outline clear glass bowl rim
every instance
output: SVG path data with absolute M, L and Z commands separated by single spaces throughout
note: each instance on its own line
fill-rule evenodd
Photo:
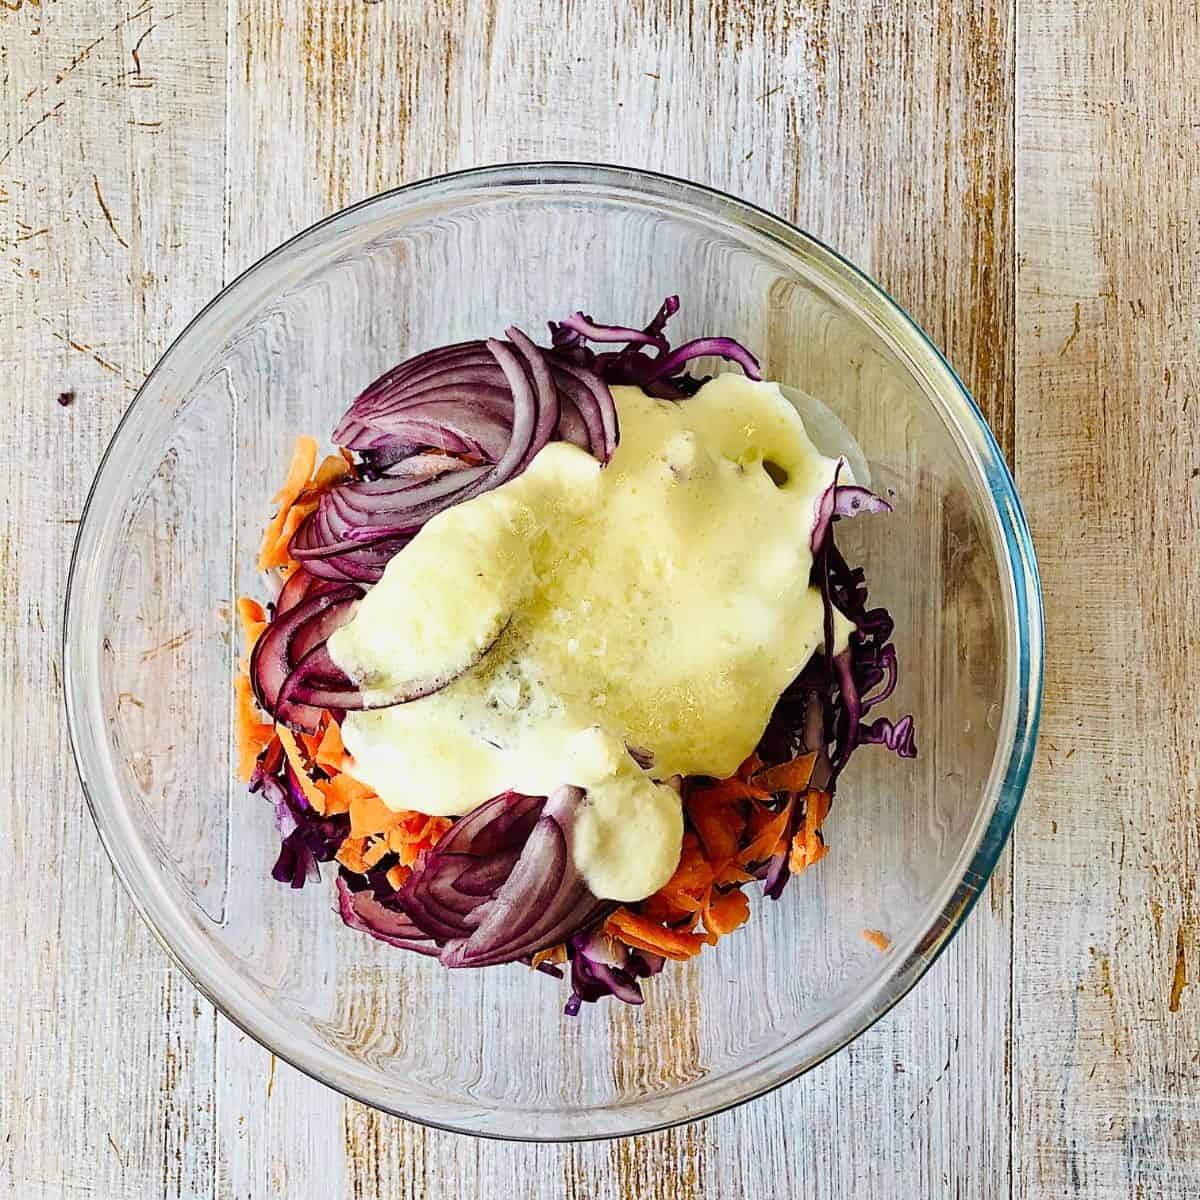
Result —
M 78 775 L 102 845 L 137 911 L 173 962 L 223 1016 L 278 1057 L 323 1084 L 378 1109 L 440 1129 L 503 1140 L 575 1142 L 641 1134 L 711 1116 L 757 1098 L 811 1070 L 871 1027 L 916 985 L 964 922 L 991 876 L 1011 832 L 1032 766 L 1042 701 L 1044 661 L 1044 633 L 1041 588 L 1031 536 L 1011 474 L 989 426 L 962 381 L 925 332 L 891 296 L 851 262 L 804 230 L 757 206 L 709 186 L 639 168 L 571 161 L 535 161 L 484 166 L 430 177 L 377 194 L 326 217 L 280 244 L 230 281 L 187 324 L 152 369 L 121 418 L 101 460 L 81 514 L 68 575 L 62 633 L 66 721 Z M 575 186 L 684 204 L 708 217 L 729 221 L 807 257 L 834 290 L 869 315 L 913 369 L 935 382 L 938 401 L 960 437 L 960 447 L 976 465 L 991 501 L 989 516 L 1008 578 L 1004 596 L 1007 633 L 1013 640 L 1008 683 L 997 746 L 1010 742 L 1006 759 L 991 775 L 997 782 L 994 806 L 959 879 L 950 881 L 936 900 L 931 921 L 864 1010 L 867 1017 L 810 1059 L 775 1069 L 771 1078 L 728 1100 L 617 1132 L 570 1134 L 559 1137 L 502 1134 L 414 1115 L 324 1076 L 318 1065 L 280 1045 L 256 1020 L 231 1010 L 231 1003 L 173 943 L 154 915 L 153 902 L 139 890 L 139 879 L 119 847 L 114 816 L 122 803 L 105 788 L 97 789 L 82 737 L 84 679 L 72 643 L 72 613 L 83 602 L 77 591 L 94 532 L 93 510 L 104 511 L 105 483 L 117 467 L 124 442 L 136 438 L 135 417 L 155 377 L 206 320 L 267 264 L 289 255 L 322 231 L 338 232 L 395 200 L 445 199 L 486 190 L 531 189 L 544 185 Z

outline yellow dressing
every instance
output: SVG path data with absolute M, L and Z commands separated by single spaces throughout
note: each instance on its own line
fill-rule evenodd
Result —
M 572 848 L 577 865 L 599 897 L 631 902 L 652 893 L 671 876 L 681 851 L 682 815 L 675 790 L 653 781 L 679 774 L 729 775 L 755 747 L 781 691 L 797 675 L 823 637 L 821 597 L 808 584 L 816 502 L 833 477 L 835 462 L 816 452 L 797 414 L 775 386 L 726 373 L 681 404 L 649 398 L 636 388 L 613 388 L 620 419 L 621 443 L 607 468 L 569 443 L 550 443 L 519 478 L 435 517 L 388 567 L 350 622 L 329 640 L 333 659 L 369 691 L 429 677 L 484 656 L 442 691 L 407 704 L 347 715 L 342 732 L 357 774 L 391 806 L 441 815 L 461 814 L 504 789 L 539 795 L 567 783 L 587 789 Z M 644 772 L 626 750 L 628 744 L 653 753 L 653 766 Z

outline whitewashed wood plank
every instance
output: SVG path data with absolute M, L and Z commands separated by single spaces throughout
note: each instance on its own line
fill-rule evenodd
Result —
M 61 600 L 76 519 L 103 445 L 145 371 L 186 317 L 221 283 L 220 259 L 204 249 L 221 219 L 222 180 L 202 167 L 224 152 L 224 5 L 18 3 L 0 6 L 0 279 L 0 359 L 5 373 L 7 409 L 0 445 L 6 487 L 0 530 L 3 570 L 0 661 L 11 732 L 0 744 L 0 845 L 8 862 L 0 881 L 0 1001 L 6 1016 L 0 1055 L 0 1192 L 31 1198 L 211 1195 L 216 1117 L 213 1104 L 215 1020 L 212 1010 L 168 963 L 115 882 L 82 801 L 63 728 L 58 653 Z M 74 393 L 68 408 L 54 403 L 61 392 Z
M 1021 1197 L 1190 1197 L 1200 1193 L 1200 1006 L 1196 864 L 1200 848 L 1200 739 L 1192 710 L 1196 657 L 1200 404 L 1200 99 L 1191 65 L 1200 51 L 1200 15 L 1194 3 L 1160 0 L 1134 8 L 1059 0 L 1023 6 L 1019 34 L 1022 99 L 1019 128 L 1019 476 L 1039 550 L 1047 599 L 1047 699 L 1037 775 L 1020 838 L 1015 890 L 1020 991 L 1014 1030 L 1015 1184 Z

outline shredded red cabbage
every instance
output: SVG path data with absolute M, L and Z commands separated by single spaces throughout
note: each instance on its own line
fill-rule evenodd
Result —
M 549 328 L 554 349 L 560 359 L 568 358 L 601 376 L 608 384 L 640 386 L 649 394 L 668 399 L 681 399 L 695 393 L 708 377 L 698 379 L 683 372 L 687 363 L 700 357 L 719 357 L 737 363 L 751 380 L 762 380 L 758 361 L 746 348 L 732 338 L 712 337 L 690 341 L 673 350 L 664 334 L 665 326 L 679 308 L 679 296 L 669 296 L 646 327 L 640 330 L 629 327 L 600 324 L 579 311 L 559 322 L 549 322 Z M 599 344 L 624 344 L 624 349 L 597 353 L 585 344 L 590 341 Z
M 294 889 L 302 888 L 306 882 L 320 880 L 319 863 L 332 861 L 350 831 L 350 818 L 346 813 L 323 817 L 312 808 L 295 778 L 290 765 L 285 761 L 277 774 L 258 774 L 251 784 L 251 790 L 262 790 L 264 797 L 273 805 L 276 826 L 283 839 L 278 856 L 271 873 L 275 881 L 287 883 Z
M 627 1004 L 638 1005 L 644 1003 L 639 979 L 649 977 L 661 971 L 666 961 L 663 957 L 631 948 L 595 928 L 572 936 L 566 945 L 571 965 L 572 992 L 564 1009 L 565 1015 L 576 1016 L 583 1003 L 593 1003 L 606 996 L 613 996 Z

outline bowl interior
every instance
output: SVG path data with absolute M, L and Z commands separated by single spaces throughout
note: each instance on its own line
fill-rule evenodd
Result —
M 614 171 L 489 171 L 402 190 L 340 215 L 275 252 L 225 292 L 183 335 L 147 382 L 106 460 L 81 531 L 67 629 L 68 700 L 82 776 L 106 844 L 144 914 L 195 980 L 228 1014 L 282 1056 L 359 1099 L 423 1120 L 486 1134 L 548 1138 L 626 1133 L 701 1114 L 748 1097 L 813 1064 L 862 1030 L 915 980 L 986 876 L 1018 802 L 1031 719 L 1028 581 L 1011 562 L 1015 506 L 986 435 L 946 366 L 885 299 L 819 245 L 754 211 L 702 190 Z M 512 321 L 539 335 L 546 320 L 581 307 L 601 320 L 642 323 L 669 292 L 683 297 L 674 337 L 729 332 L 761 355 L 766 375 L 818 395 L 857 436 L 896 514 L 841 524 L 838 539 L 849 561 L 865 564 L 873 600 L 891 608 L 903 675 L 888 711 L 915 714 L 919 758 L 902 763 L 876 747 L 859 752 L 826 829 L 832 853 L 774 904 L 754 896 L 752 922 L 693 963 L 668 965 L 639 1011 L 612 1003 L 563 1018 L 564 988 L 520 967 L 454 973 L 346 930 L 332 910 L 331 879 L 293 893 L 268 877 L 278 843 L 268 808 L 234 777 L 231 680 L 241 648 L 232 606 L 239 593 L 268 598 L 253 568 L 257 540 L 299 431 L 324 439 L 356 391 L 393 363 L 428 346 L 497 333 Z M 864 928 L 882 929 L 894 943 L 883 955 L 862 938 Z

